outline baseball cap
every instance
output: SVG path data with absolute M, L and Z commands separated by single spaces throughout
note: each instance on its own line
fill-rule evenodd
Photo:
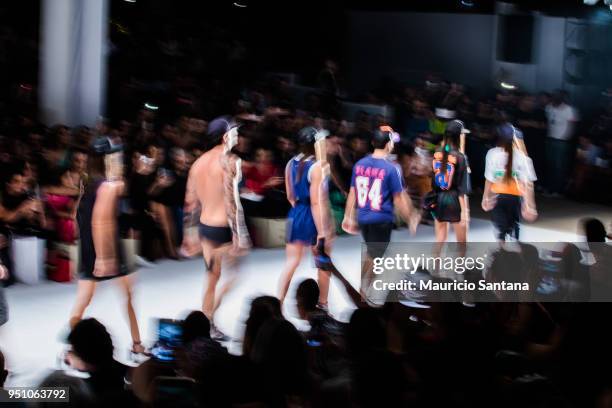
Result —
M 391 141 L 397 144 L 400 140 L 400 135 L 396 132 L 388 125 L 380 125 L 373 133 L 373 139 L 377 141 Z
M 515 136 L 519 137 L 519 138 L 522 138 L 522 134 L 521 132 L 520 137 L 518 135 L 517 129 L 512 125 L 509 123 L 505 123 L 497 127 L 497 134 L 499 139 L 503 141 L 509 141 L 513 140 Z
M 123 145 L 115 143 L 108 137 L 104 136 L 100 136 L 95 139 L 92 143 L 91 148 L 93 155 L 106 155 L 118 152 L 123 150 Z
M 232 128 L 236 126 L 229 116 L 222 116 L 212 120 L 208 125 L 207 135 L 214 139 L 220 138 Z
M 446 132 L 451 133 L 471 133 L 465 126 L 463 122 L 459 120 L 452 120 L 446 124 Z

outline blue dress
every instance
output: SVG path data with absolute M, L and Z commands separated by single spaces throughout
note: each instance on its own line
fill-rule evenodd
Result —
M 290 209 L 287 220 L 286 233 L 286 243 L 302 243 L 306 245 L 316 245 L 317 231 L 311 210 L 309 173 L 312 167 L 316 162 L 313 157 L 305 159 L 302 163 L 302 170 L 298 180 L 298 176 L 300 165 L 300 156 L 295 156 L 288 164 L 288 170 L 296 202 L 294 207 Z

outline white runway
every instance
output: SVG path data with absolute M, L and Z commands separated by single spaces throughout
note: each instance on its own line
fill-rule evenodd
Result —
M 67 320 L 76 291 L 75 284 L 45 283 L 35 286 L 15 285 L 5 290 L 9 306 L 10 318 L 8 323 L 0 329 L 0 347 L 6 355 L 8 367 L 12 373 L 6 386 L 25 386 L 34 385 L 50 370 L 56 367 L 58 354 L 64 347 L 60 340 L 60 334 L 66 331 Z M 189 311 L 200 308 L 205 277 L 203 262 L 200 258 L 181 262 L 164 261 L 151 268 L 142 269 L 133 275 L 136 281 L 135 289 L 136 305 L 144 343 L 154 339 L 153 317 L 181 318 Z M 284 249 L 256 249 L 245 258 L 240 267 L 240 276 L 233 291 L 228 294 L 219 310 L 216 318 L 218 326 L 227 333 L 240 338 L 250 299 L 261 294 L 275 295 L 278 278 L 284 265 Z M 127 325 L 122 308 L 120 293 L 111 281 L 100 285 L 86 316 L 95 317 L 104 323 L 113 336 L 117 358 L 125 362 L 131 342 Z M 342 236 L 336 240 L 333 256 L 336 265 L 354 285 L 358 287 L 361 251 L 360 237 Z M 524 226 L 521 233 L 521 240 L 547 242 L 580 240 L 575 234 Z M 349 317 L 351 306 L 336 282 L 332 281 L 329 303 L 331 313 L 341 319 Z M 487 220 L 472 220 L 469 236 L 471 241 L 492 241 L 494 237 L 491 223 Z M 298 270 L 287 298 L 288 315 L 295 314 L 292 301 L 295 284 L 307 277 L 316 277 L 310 258 L 306 258 Z M 411 237 L 405 229 L 394 231 L 392 241 L 433 241 L 433 227 L 421 226 L 416 236 Z

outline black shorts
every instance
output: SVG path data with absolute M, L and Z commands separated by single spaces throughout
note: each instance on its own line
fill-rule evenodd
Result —
M 439 191 L 437 197 L 437 207 L 433 212 L 434 220 L 441 222 L 445 222 L 456 223 L 461 221 L 461 206 L 459 200 L 459 196 L 457 190 L 452 190 L 448 191 Z
M 233 235 L 230 227 L 224 227 L 210 226 L 200 223 L 199 228 L 199 234 L 201 239 L 205 239 L 213 242 L 216 244 L 220 245 L 232 242 Z
M 393 222 L 385 222 L 387 223 L 363 224 L 359 226 L 367 248 L 368 255 L 372 258 L 377 258 L 383 256 L 389 244 L 391 238 L 391 234 L 394 226 Z
M 497 231 L 496 238 L 504 242 L 507 235 L 519 240 L 519 225 L 521 209 L 521 197 L 515 195 L 503 194 L 498 194 L 495 206 L 491 212 L 491 217 Z

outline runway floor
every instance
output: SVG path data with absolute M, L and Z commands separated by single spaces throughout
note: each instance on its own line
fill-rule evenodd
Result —
M 0 348 L 5 354 L 11 375 L 6 386 L 28 386 L 37 384 L 49 371 L 57 367 L 57 357 L 64 347 L 60 336 L 67 331 L 67 321 L 76 291 L 76 285 L 46 282 L 36 286 L 14 285 L 6 289 L 11 320 L 0 329 Z M 206 278 L 202 259 L 178 261 L 163 261 L 150 268 L 141 269 L 133 275 L 135 280 L 135 305 L 140 322 L 143 340 L 146 344 L 154 339 L 154 317 L 180 318 L 190 311 L 201 307 L 204 282 Z M 228 334 L 240 339 L 251 298 L 264 294 L 275 295 L 278 278 L 284 265 L 284 249 L 255 249 L 242 261 L 235 287 L 226 297 L 216 316 L 216 324 Z M 130 341 L 129 330 L 122 308 L 120 292 L 111 281 L 99 285 L 86 316 L 96 318 L 103 322 L 113 336 L 117 359 L 126 362 Z M 353 285 L 358 286 L 361 250 L 359 236 L 341 236 L 336 241 L 332 257 L 336 265 Z M 522 240 L 548 242 L 580 240 L 575 234 L 525 225 L 522 230 Z M 332 280 L 329 299 L 330 313 L 342 320 L 347 319 L 353 308 L 336 281 Z M 293 293 L 296 284 L 306 277 L 316 277 L 310 257 L 303 261 L 296 274 L 286 302 L 286 314 L 298 325 L 293 301 Z M 487 242 L 494 240 L 493 229 L 488 220 L 473 219 L 469 232 L 470 241 Z M 433 227 L 421 226 L 415 236 L 410 236 L 405 229 L 394 231 L 392 241 L 433 241 Z M 239 344 L 234 344 L 231 348 L 239 349 Z

